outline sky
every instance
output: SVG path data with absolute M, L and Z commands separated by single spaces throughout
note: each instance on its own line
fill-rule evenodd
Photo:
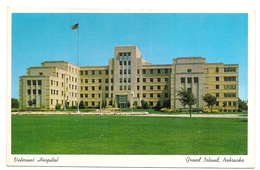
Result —
M 36 66 L 40 66 L 41 62 L 48 61 L 67 61 L 77 65 L 77 55 L 78 31 L 79 31 L 79 54 L 80 58 L 79 63 L 80 66 L 107 66 L 109 58 L 113 58 L 114 50 L 114 46 L 135 45 L 140 49 L 143 59 L 154 64 L 172 64 L 173 59 L 180 57 L 190 57 L 199 56 L 205 58 L 207 63 L 239 64 L 239 97 L 243 100 L 248 100 L 248 15 L 244 13 L 142 13 L 12 13 L 11 43 L 11 98 L 19 98 L 19 76 L 26 75 L 26 68 Z M 79 22 L 79 30 L 70 30 L 71 26 Z

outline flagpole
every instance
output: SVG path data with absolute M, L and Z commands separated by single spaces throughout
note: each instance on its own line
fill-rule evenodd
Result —
M 79 114 L 79 95 L 80 97 L 79 91 L 80 87 L 79 86 L 80 77 L 78 76 L 80 76 L 80 72 L 79 59 L 79 46 L 80 42 L 79 35 L 79 27 L 80 29 L 79 22 L 81 21 L 78 21 L 78 30 L 77 28 L 78 34 L 78 41 L 77 45 L 78 43 L 77 50 L 77 59 L 78 73 L 77 71 L 78 75 L 77 86 L 78 86 L 77 91 L 77 111 Z

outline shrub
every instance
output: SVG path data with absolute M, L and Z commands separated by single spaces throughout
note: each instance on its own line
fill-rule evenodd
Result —
M 169 113 L 175 113 L 177 111 L 174 109 L 170 109 L 166 111 Z
M 168 110 L 165 108 L 161 108 L 160 111 L 162 112 L 166 112 Z
M 55 107 L 56 110 L 59 110 L 61 108 L 61 104 L 57 103 Z
M 204 108 L 203 113 L 210 113 L 211 111 L 207 109 L 205 109 Z
M 218 113 L 220 111 L 216 109 L 214 109 L 214 111 L 213 109 L 211 113 Z

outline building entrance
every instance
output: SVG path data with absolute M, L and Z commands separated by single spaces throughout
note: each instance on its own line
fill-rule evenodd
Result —
M 120 108 L 126 108 L 127 107 L 126 103 L 127 105 L 127 95 L 119 95 L 117 96 L 118 106 Z

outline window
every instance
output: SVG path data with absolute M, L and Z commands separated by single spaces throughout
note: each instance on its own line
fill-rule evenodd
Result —
M 219 81 L 219 77 L 216 77 L 216 81 Z
M 194 77 L 194 83 L 198 83 L 199 82 L 199 78 L 198 77 Z
M 124 61 L 124 65 L 127 65 L 127 61 Z
M 150 78 L 150 82 L 153 82 L 153 78 Z
M 230 97 L 236 97 L 236 93 L 224 93 L 224 97 L 227 97 L 225 98 Z
M 225 69 L 224 67 L 224 72 L 236 72 L 236 67 L 226 67 Z
M 144 92 L 143 94 L 143 98 L 146 98 L 146 94 Z
M 168 78 L 165 78 L 165 82 L 168 82 Z
M 228 77 L 224 77 L 224 81 L 236 81 L 236 77 L 234 76 L 226 76 Z
M 236 89 L 236 85 L 224 85 L 224 89 Z
M 216 85 L 216 89 L 219 89 L 219 85 Z
M 187 83 L 192 83 L 192 78 L 190 77 L 187 78 Z
M 168 74 L 168 69 L 165 69 L 165 73 Z
M 160 68 L 159 70 L 158 68 L 157 73 L 160 74 L 161 72 Z
M 88 75 L 88 71 L 85 71 L 85 75 Z
M 187 72 L 192 72 L 192 69 L 187 69 Z
M 157 82 L 161 82 L 161 78 L 157 78 Z
M 105 74 L 108 75 L 109 71 L 107 70 L 106 69 Z
M 88 83 L 88 79 L 85 79 L 85 83 Z
M 85 86 L 85 90 L 88 90 L 88 88 L 89 87 Z
M 36 80 L 33 80 L 33 85 L 36 85 Z
M 124 70 L 124 74 L 126 74 L 126 72 L 128 71 Z
M 131 65 L 131 61 L 128 61 L 128 65 Z
M 165 93 L 165 98 L 168 98 L 168 93 Z
M 80 75 L 83 75 L 83 71 L 80 71 Z
M 128 74 L 131 74 L 131 70 L 129 68 L 128 70 Z
M 92 71 L 92 75 L 95 75 L 95 71 Z
M 83 98 L 83 94 L 80 94 L 80 97 Z
M 92 98 L 95 98 L 95 94 L 92 94 Z
M 185 78 L 183 77 L 181 77 L 181 83 L 185 83 Z
M 113 86 L 111 86 L 111 90 L 113 90 Z
M 217 67 L 215 71 L 217 73 L 219 73 L 219 68 Z
M 95 79 L 92 79 L 92 83 L 95 83 Z
M 137 86 L 137 90 L 139 90 L 139 86 Z
M 33 90 L 33 94 L 36 94 L 36 90 L 34 88 Z
M 30 95 L 31 94 L 31 90 L 29 90 L 31 89 L 27 90 L 27 94 Z
M 216 93 L 216 97 L 219 97 L 219 93 Z
M 146 90 L 146 86 L 143 86 L 143 90 Z
M 157 89 L 160 90 L 161 90 L 161 86 L 157 86 Z
M 103 74 L 102 73 L 101 69 L 100 71 L 99 69 L 99 75 Z
M 41 90 L 38 90 L 38 94 L 41 94 Z
M 120 74 L 122 74 L 122 70 L 120 70 Z
M 137 80 L 138 84 L 140 80 L 139 79 L 138 77 Z
M 146 70 L 143 70 L 143 74 L 146 74 Z
M 143 82 L 146 82 L 146 78 L 143 78 Z
M 151 69 L 150 72 L 150 74 L 153 74 L 153 69 Z
M 217 100 L 216 102 L 216 106 L 219 106 L 219 102 Z
M 153 90 L 153 86 L 150 86 L 150 90 Z
M 85 98 L 88 98 L 88 94 L 85 94 Z
M 150 94 L 150 98 L 153 98 L 153 94 L 151 92 Z
M 140 70 L 138 68 L 137 70 L 137 74 L 140 74 Z
M 42 85 L 41 82 L 43 81 L 39 80 L 38 81 L 38 85 Z
M 39 75 L 43 75 L 43 73 L 41 72 L 39 72 Z
M 95 90 L 95 88 L 96 87 L 92 86 L 92 90 Z
M 99 79 L 99 83 L 102 83 L 102 81 L 103 80 Z

